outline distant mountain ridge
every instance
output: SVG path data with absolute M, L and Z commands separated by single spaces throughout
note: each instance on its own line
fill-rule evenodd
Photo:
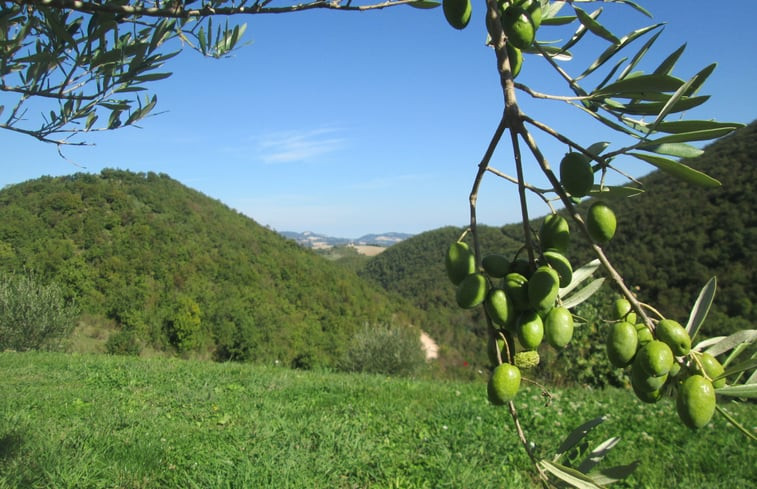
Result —
M 303 232 L 283 231 L 278 234 L 293 240 L 304 247 L 317 249 L 328 248 L 336 246 L 353 245 L 372 245 L 385 247 L 389 247 L 413 236 L 414 235 L 406 233 L 390 232 L 378 234 L 367 234 L 355 239 L 335 237 L 308 231 Z

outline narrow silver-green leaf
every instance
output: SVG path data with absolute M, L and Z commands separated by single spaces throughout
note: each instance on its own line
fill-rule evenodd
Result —
M 582 473 L 586 474 L 598 464 L 602 461 L 609 451 L 620 441 L 620 437 L 611 437 L 592 450 L 584 461 L 576 468 Z
M 715 389 L 716 394 L 732 397 L 746 398 L 753 399 L 757 398 L 757 384 L 744 384 L 742 385 L 738 385 L 726 386 L 721 388 Z
M 712 63 L 698 73 L 693 77 L 693 81 L 687 90 L 684 95 L 688 96 L 692 96 L 697 93 L 706 80 L 712 73 L 715 69 L 718 63 Z
M 576 81 L 586 77 L 604 64 L 608 60 L 618 52 L 639 37 L 654 29 L 656 29 L 664 24 L 659 23 L 638 29 L 632 32 L 620 39 L 618 44 L 614 44 L 609 47 L 580 75 L 575 79 Z
M 589 153 L 596 156 L 601 154 L 611 143 L 606 141 L 602 141 L 593 144 L 586 149 Z
M 622 71 L 618 78 L 619 80 L 627 77 L 643 58 L 662 33 L 662 29 L 656 33 L 643 45 L 632 59 L 631 63 Z
M 571 282 L 569 285 L 564 288 L 560 289 L 560 297 L 564 296 L 568 294 L 578 286 L 578 285 L 592 276 L 600 266 L 600 262 L 598 259 L 594 259 L 575 270 L 574 270 Z
M 685 43 L 668 56 L 654 71 L 655 74 L 669 74 L 673 69 L 676 63 L 680 57 L 683 53 L 686 47 L 686 43 Z
M 573 487 L 579 489 L 602 489 L 591 478 L 574 469 L 542 459 L 540 462 L 543 468 L 559 479 L 569 484 Z
M 619 96 L 627 93 L 662 92 L 672 92 L 678 89 L 684 84 L 684 80 L 668 75 L 661 75 L 651 74 L 625 78 L 606 86 L 594 93 L 611 96 Z
M 706 188 L 715 188 L 721 186 L 721 182 L 709 176 L 704 173 L 677 161 L 661 157 L 639 153 L 627 153 L 651 164 L 659 169 L 684 181 Z
M 442 4 L 439 2 L 428 0 L 417 0 L 417 1 L 409 3 L 407 5 L 414 8 L 423 9 L 431 9 L 439 7 Z
M 585 12 L 585 11 L 574 5 L 573 7 L 581 24 L 582 24 L 594 34 L 616 45 L 620 43 L 620 39 L 605 27 L 594 19 L 599 16 L 599 12 L 601 12 L 601 8 L 594 12 L 596 15 L 592 16 Z
M 589 283 L 588 285 L 566 298 L 562 300 L 562 306 L 568 309 L 574 308 L 576 306 L 587 300 L 600 289 L 605 279 L 603 278 L 598 278 Z
M 656 126 L 656 130 L 660 132 L 675 134 L 718 129 L 729 129 L 732 131 L 739 128 L 745 127 L 745 125 L 740 123 L 711 121 L 703 120 L 682 120 L 680 121 L 661 122 Z
M 567 50 L 581 40 L 587 31 L 587 27 L 582 23 L 576 28 L 576 30 L 569 40 L 561 47 L 561 50 Z M 593 18 L 598 17 L 601 13 L 603 9 L 599 9 L 589 15 Z
M 627 114 L 638 115 L 649 115 L 647 116 L 657 115 L 659 120 L 661 114 L 663 117 L 671 113 L 675 113 L 685 111 L 698 106 L 706 102 L 711 97 L 707 96 L 698 96 L 694 97 L 678 97 L 674 100 L 672 96 L 667 102 L 632 103 L 624 104 L 615 102 L 611 104 L 606 100 L 607 104 L 619 111 Z
M 709 140 L 719 138 L 732 132 L 734 128 L 732 127 L 720 127 L 718 128 L 692 131 L 688 132 L 681 132 L 651 140 L 644 145 L 652 145 L 652 146 L 661 144 L 685 142 Z
M 683 158 L 693 158 L 699 156 L 705 152 L 700 149 L 685 143 L 665 143 L 663 144 L 648 144 L 637 146 L 637 149 L 639 149 L 665 155 L 673 156 Z
M 695 82 L 696 76 L 689 80 L 674 93 L 665 105 L 657 114 L 657 116 L 652 124 L 652 129 L 658 124 L 663 121 L 666 116 L 673 110 L 673 108 L 685 94 L 690 86 Z
M 740 344 L 745 343 L 754 343 L 757 339 L 757 330 L 741 330 L 726 337 L 716 343 L 705 351 L 714 356 L 716 356 L 730 350 Z
M 690 312 L 688 320 L 685 328 L 692 340 L 695 338 L 701 326 L 706 318 L 714 299 L 717 289 L 717 279 L 713 276 L 704 286 L 701 290 Z
M 542 26 L 546 25 L 551 26 L 559 26 L 569 24 L 577 19 L 575 16 L 557 16 L 555 17 L 547 18 L 543 18 L 541 24 Z
M 560 445 L 557 450 L 554 460 L 558 460 L 560 456 L 572 448 L 590 432 L 594 428 L 606 420 L 608 416 L 600 416 L 584 423 L 572 431 Z
M 635 2 L 634 2 L 630 0 L 616 0 L 621 3 L 626 4 L 630 6 L 648 17 L 651 18 L 653 17 L 651 13 L 647 10 Z

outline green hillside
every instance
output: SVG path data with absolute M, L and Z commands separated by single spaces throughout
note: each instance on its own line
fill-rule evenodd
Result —
M 637 287 L 641 298 L 653 304 L 668 316 L 685 320 L 698 291 L 713 274 L 718 277 L 720 290 L 704 332 L 710 336 L 752 326 L 757 318 L 756 258 L 757 254 L 757 195 L 755 191 L 757 151 L 757 122 L 708 146 L 704 154 L 686 163 L 722 181 L 723 187 L 707 190 L 682 183 L 663 173 L 654 172 L 641 180 L 646 192 L 639 196 L 612 203 L 618 217 L 618 233 L 605 250 L 630 285 Z M 443 261 L 446 248 L 459 236 L 461 229 L 449 227 L 422 233 L 394 246 L 371 260 L 360 273 L 387 288 L 413 300 L 420 307 L 430 312 L 438 326 L 437 337 L 447 337 L 471 352 L 482 342 L 473 340 L 470 335 L 482 334 L 485 326 L 479 308 L 470 314 L 462 311 L 454 304 L 454 288 L 446 278 Z M 487 227 L 481 229 L 482 253 L 499 252 L 513 257 L 523 242 L 521 224 L 510 224 L 499 230 Z M 574 266 L 592 259 L 590 250 L 582 246 L 580 234 L 574 231 L 570 257 Z M 537 229 L 542 219 L 535 219 L 533 225 Z M 587 200 L 580 208 L 586 209 L 591 202 Z
M 39 281 L 60 283 L 82 311 L 84 321 L 113 324 L 127 339 L 157 350 L 226 359 L 274 362 L 298 366 L 335 365 L 351 338 L 365 324 L 387 323 L 420 325 L 422 316 L 416 309 L 388 296 L 382 289 L 286 239 L 224 205 L 161 174 L 107 170 L 98 175 L 84 173 L 58 178 L 46 177 L 4 188 L 0 193 L 0 272 L 31 272 Z

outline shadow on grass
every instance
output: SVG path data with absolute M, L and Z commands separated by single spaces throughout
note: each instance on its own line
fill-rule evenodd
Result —
M 4 461 L 13 458 L 23 444 L 23 438 L 19 432 L 11 432 L 0 436 L 0 460 Z

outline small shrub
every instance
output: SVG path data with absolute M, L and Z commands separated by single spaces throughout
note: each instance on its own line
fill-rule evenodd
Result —
M 62 288 L 56 284 L 43 285 L 30 276 L 22 275 L 5 275 L 0 278 L 0 350 L 9 349 L 20 351 L 40 349 L 41 350 L 61 350 L 65 340 L 69 337 L 75 326 L 75 320 L 78 314 L 77 308 L 71 303 L 66 301 Z
M 417 371 L 425 362 L 425 357 L 420 340 L 419 332 L 413 328 L 384 324 L 371 326 L 367 325 L 355 334 L 343 361 L 343 369 L 350 371 L 396 375 L 410 375 Z
M 141 347 L 136 334 L 133 330 L 123 330 L 123 329 L 109 336 L 105 345 L 107 353 L 114 355 L 130 355 L 135 356 L 141 354 Z

